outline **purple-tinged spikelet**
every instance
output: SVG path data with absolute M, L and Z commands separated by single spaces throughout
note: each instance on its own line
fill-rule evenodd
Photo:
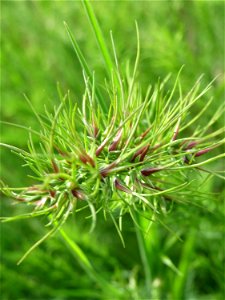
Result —
M 142 139 L 148 134 L 151 128 L 152 127 L 149 128 L 142 133 L 140 137 Z
M 59 173 L 59 168 L 54 159 L 51 160 L 53 170 L 55 173 Z
M 178 135 L 179 131 L 179 126 L 177 125 L 174 131 L 173 138 L 172 136 L 172 141 L 175 141 Z
M 115 179 L 114 183 L 115 187 L 115 188 L 128 194 L 132 194 L 132 191 L 123 185 L 122 185 L 118 179 Z
M 78 189 L 74 188 L 76 189 L 71 190 L 72 195 L 76 198 L 80 200 L 84 200 L 85 198 L 85 197 L 82 191 Z
M 163 168 L 159 168 L 155 167 L 156 168 L 152 167 L 154 168 L 149 168 L 143 169 L 141 170 L 141 174 L 144 176 L 148 176 L 154 173 L 161 171 Z
M 205 154 L 206 153 L 207 153 L 213 149 L 214 148 L 206 148 L 201 150 L 199 150 L 196 154 L 195 152 L 195 157 L 198 157 Z
M 143 161 L 145 156 L 146 155 L 149 148 L 149 144 L 145 146 L 136 151 L 136 152 L 131 159 L 131 162 L 134 162 L 137 157 L 140 156 L 140 161 Z
M 193 148 L 200 142 L 194 141 L 190 142 L 189 142 L 185 148 L 185 150 L 188 150 Z
M 85 164 L 89 163 L 92 167 L 95 167 L 95 163 L 93 159 L 85 152 L 81 154 L 80 155 L 79 157 L 81 161 Z
M 122 136 L 122 129 L 120 129 L 117 134 L 113 141 L 109 147 L 109 151 L 114 151 L 116 150 Z
M 103 176 L 103 178 L 107 176 L 110 172 L 116 165 L 116 162 L 114 162 L 112 163 L 106 167 L 100 170 L 100 174 L 102 178 Z

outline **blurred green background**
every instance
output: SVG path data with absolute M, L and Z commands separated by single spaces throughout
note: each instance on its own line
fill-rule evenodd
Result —
M 75 36 L 91 68 L 96 71 L 98 83 L 104 78 L 104 65 L 93 33 L 81 2 L 77 1 L 1 1 L 1 120 L 16 123 L 38 129 L 36 120 L 25 100 L 23 94 L 27 95 L 40 113 L 44 111 L 44 106 L 51 107 L 58 104 L 56 83 L 59 82 L 65 92 L 69 89 L 75 101 L 80 101 L 84 87 L 81 70 L 62 22 L 67 22 Z M 92 5 L 101 26 L 103 33 L 110 48 L 110 38 L 109 31 L 112 30 L 121 66 L 125 65 L 128 59 L 133 63 L 136 48 L 135 19 L 139 25 L 141 45 L 141 59 L 139 69 L 139 77 L 143 88 L 172 72 L 173 79 L 182 65 L 186 65 L 182 74 L 182 83 L 184 90 L 189 90 L 200 75 L 204 73 L 203 86 L 220 74 L 209 92 L 190 113 L 194 114 L 214 95 L 215 101 L 203 119 L 205 123 L 224 99 L 224 35 L 225 21 L 223 1 L 93 1 Z M 149 258 L 151 269 L 153 299 L 169 299 L 174 300 L 189 299 L 215 300 L 224 299 L 224 256 L 225 252 L 223 188 L 223 182 L 217 178 L 207 183 L 206 191 L 219 193 L 214 199 L 205 200 L 203 209 L 192 206 L 181 205 L 165 218 L 165 224 L 171 227 L 171 232 L 160 224 L 153 224 L 148 238 Z M 44 234 L 44 219 L 35 219 L 1 224 L 1 300 L 31 299 L 106 299 L 106 296 L 95 282 L 91 281 L 81 268 L 61 238 L 57 235 L 40 246 L 18 267 L 16 263 L 28 248 Z M 123 249 L 113 223 L 99 219 L 95 233 L 88 234 L 89 224 L 81 213 L 76 220 L 72 220 L 65 226 L 67 232 L 83 249 L 97 270 L 107 281 L 115 284 L 123 293 L 122 299 L 141 299 L 144 275 L 132 222 L 127 217 L 124 234 L 127 248 Z M 11 186 L 27 186 L 30 182 L 26 168 L 21 167 L 22 161 L 8 150 L 1 150 L 1 178 Z M 28 135 L 26 131 L 3 124 L 1 128 L 2 142 L 26 149 Z M 15 215 L 24 210 L 2 196 L 1 205 L 1 215 Z M 225 125 L 222 118 L 214 125 L 217 129 Z M 210 167 L 214 168 L 225 168 L 219 162 Z M 176 234 L 182 237 L 182 242 L 176 238 Z

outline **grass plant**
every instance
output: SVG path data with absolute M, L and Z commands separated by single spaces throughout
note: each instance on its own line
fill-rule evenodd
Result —
M 206 126 L 201 126 L 201 120 L 213 101 L 213 97 L 194 117 L 191 112 L 213 87 L 214 80 L 202 88 L 202 75 L 186 93 L 182 86 L 182 66 L 173 84 L 171 75 L 149 86 L 144 91 L 138 77 L 138 68 L 140 57 L 140 40 L 138 26 L 136 22 L 137 46 L 136 57 L 133 68 L 128 61 L 125 68 L 121 67 L 117 54 L 112 32 L 110 34 L 111 39 L 112 57 L 105 42 L 99 25 L 89 1 L 82 1 L 95 35 L 105 66 L 105 80 L 104 84 L 98 82 L 96 73 L 92 71 L 69 26 L 65 22 L 65 27 L 83 71 L 83 77 L 85 88 L 81 104 L 72 98 L 70 92 L 64 93 L 58 84 L 59 105 L 51 109 L 46 108 L 44 114 L 39 114 L 26 96 L 25 97 L 40 125 L 40 131 L 14 124 L 29 131 L 28 151 L 5 143 L 0 144 L 15 153 L 25 161 L 25 166 L 31 169 L 29 176 L 33 181 L 32 186 L 12 188 L 2 182 L 2 192 L 19 204 L 31 207 L 31 212 L 15 216 L 0 218 L 4 222 L 44 216 L 47 223 L 48 232 L 28 250 L 18 263 L 20 263 L 40 244 L 58 231 L 71 249 L 80 265 L 92 280 L 93 279 L 107 296 L 116 295 L 116 299 L 124 299 L 124 291 L 115 284 L 109 283 L 97 272 L 85 253 L 66 233 L 62 227 L 71 215 L 83 213 L 90 222 L 90 232 L 93 231 L 100 217 L 113 223 L 124 248 L 126 244 L 123 234 L 127 215 L 131 219 L 136 232 L 138 245 L 145 275 L 145 287 L 139 288 L 136 297 L 152 299 L 155 293 L 151 267 L 151 251 L 147 236 L 156 222 L 166 227 L 164 220 L 167 214 L 180 206 L 188 206 L 204 207 L 204 200 L 212 196 L 204 191 L 206 183 L 214 176 L 221 180 L 225 179 L 223 170 L 216 170 L 205 166 L 223 159 L 225 155 L 221 150 L 224 144 L 224 128 L 212 130 L 213 126 L 224 115 L 224 103 L 219 107 Z M 185 279 L 180 274 L 186 274 L 188 269 L 186 257 L 190 257 L 195 235 L 191 231 L 183 249 L 183 254 L 178 269 L 168 256 L 161 257 L 165 264 L 179 274 L 171 292 L 171 299 L 182 299 Z M 33 142 L 34 135 L 40 142 L 38 146 Z M 168 85 L 173 87 L 168 90 Z

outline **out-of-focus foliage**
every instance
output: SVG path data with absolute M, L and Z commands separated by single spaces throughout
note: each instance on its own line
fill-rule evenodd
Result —
M 7 122 L 13 122 L 38 129 L 36 119 L 24 100 L 23 93 L 27 95 L 39 112 L 44 111 L 44 106 L 58 105 L 56 83 L 59 82 L 65 91 L 69 89 L 73 98 L 79 103 L 81 98 L 84 86 L 81 70 L 62 22 L 66 21 L 74 33 L 91 67 L 96 71 L 97 83 L 104 79 L 104 65 L 92 31 L 81 2 L 73 1 L 2 1 L 1 32 L 1 66 L 2 70 L 1 87 L 1 118 Z M 212 89 L 204 100 L 208 101 L 212 95 L 216 100 L 209 111 L 208 116 L 213 114 L 224 98 L 224 2 L 186 1 L 97 1 L 92 4 L 110 49 L 110 40 L 109 31 L 112 29 L 120 63 L 124 64 L 129 57 L 132 65 L 136 50 L 135 19 L 139 25 L 141 45 L 141 60 L 139 70 L 139 76 L 144 89 L 150 82 L 154 82 L 170 73 L 176 75 L 181 66 L 186 65 L 182 74 L 182 87 L 188 90 L 203 72 L 205 85 L 220 73 Z M 206 199 L 202 209 L 190 204 L 178 206 L 164 220 L 170 231 L 161 224 L 155 224 L 151 227 L 148 239 L 148 250 L 152 281 L 151 286 L 156 299 L 222 299 L 224 294 L 223 286 L 224 274 L 223 182 L 218 179 L 206 181 L 203 192 L 218 193 L 213 199 Z M 104 297 L 98 286 L 87 277 L 62 240 L 57 235 L 40 246 L 21 266 L 17 267 L 16 263 L 30 245 L 44 234 L 41 224 L 44 220 L 39 219 L 1 225 L 1 299 L 92 299 Z M 144 275 L 132 222 L 127 218 L 124 232 L 126 247 L 124 250 L 112 224 L 99 221 L 95 232 L 89 236 L 85 216 L 80 215 L 78 219 L 67 224 L 66 231 L 81 247 L 98 270 L 108 281 L 117 282 L 119 288 L 124 291 L 124 299 L 138 299 L 137 292 L 144 285 Z M 25 177 L 26 169 L 19 167 L 22 161 L 9 151 L 1 150 L 1 166 L 2 179 L 10 185 L 17 186 L 27 185 L 33 180 Z M 7 125 L 1 125 L 2 141 L 21 147 L 26 148 L 28 135 L 26 131 Z M 12 215 L 21 210 L 8 199 L 1 199 L 2 215 Z M 225 168 L 217 163 L 211 167 L 215 169 Z M 224 125 L 221 120 L 213 126 L 218 128 Z M 202 122 L 207 124 L 207 115 Z M 206 103 L 200 102 L 199 109 Z M 178 234 L 182 241 L 176 238 Z M 198 109 L 192 112 L 193 116 Z

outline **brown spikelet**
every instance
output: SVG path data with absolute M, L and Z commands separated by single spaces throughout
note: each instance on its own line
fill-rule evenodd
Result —
M 191 149 L 195 147 L 198 143 L 197 141 L 192 141 L 194 142 L 190 142 L 187 146 L 186 149 Z
M 107 140 L 104 140 L 101 145 L 97 148 L 96 153 L 95 153 L 97 157 L 98 157 L 104 148 L 107 142 Z
M 131 162 L 134 162 L 137 157 L 140 156 L 140 161 L 143 161 L 145 156 L 147 153 L 149 148 L 149 144 L 143 147 L 138 150 L 137 151 L 133 156 L 131 159 Z
M 72 190 L 71 191 L 72 195 L 78 199 L 80 200 L 84 200 L 85 198 L 85 197 L 82 191 L 76 188 Z
M 94 116 L 92 113 L 92 119 L 93 119 L 92 123 L 93 131 L 93 137 L 96 138 L 97 138 L 99 132 L 99 128 L 97 126 L 95 121 L 94 120 Z
M 102 177 L 106 177 L 110 172 L 116 165 L 116 162 L 114 162 L 112 163 L 106 167 L 100 170 L 100 174 Z
M 113 151 L 116 150 L 121 138 L 122 134 L 122 129 L 120 129 L 117 134 L 112 143 L 109 147 L 109 151 Z
M 81 154 L 80 155 L 79 157 L 81 161 L 85 164 L 89 163 L 92 167 L 95 167 L 95 163 L 93 159 L 85 152 Z
M 140 161 L 143 161 L 149 149 L 150 144 L 149 146 L 149 144 L 145 146 L 140 156 Z
M 118 179 L 115 179 L 114 184 L 116 189 L 117 189 L 126 193 L 131 194 L 132 194 L 132 191 L 120 183 Z
M 172 141 L 175 141 L 177 138 L 179 131 L 179 127 L 178 125 L 175 129 L 172 139 Z
M 205 148 L 207 149 L 203 149 L 199 151 L 196 153 L 195 152 L 195 157 L 198 157 L 207 153 L 213 149 L 211 148 Z
M 151 128 L 150 126 L 148 129 L 143 132 L 140 136 L 141 139 L 143 139 L 149 132 Z
M 156 168 L 152 167 L 154 168 L 149 168 L 143 169 L 141 170 L 141 174 L 144 176 L 148 176 L 154 173 L 158 172 L 162 170 L 162 168 L 158 168 L 154 167 Z
M 56 194 L 56 191 L 52 190 L 49 190 L 49 193 L 52 198 L 54 198 Z
M 55 173 L 59 173 L 59 168 L 53 158 L 51 161 L 53 170 Z

